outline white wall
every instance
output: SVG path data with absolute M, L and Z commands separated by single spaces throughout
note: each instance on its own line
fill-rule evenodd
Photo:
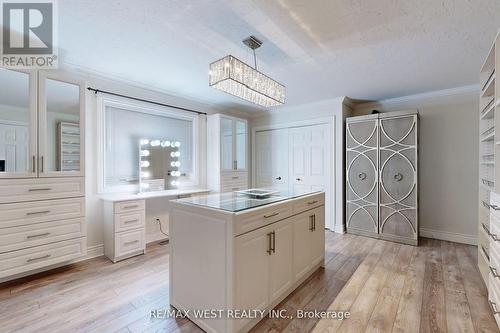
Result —
M 97 101 L 96 94 L 90 91 L 86 91 L 86 155 L 85 159 L 86 167 L 86 210 L 87 232 L 87 242 L 89 249 L 89 256 L 102 254 L 103 244 L 103 231 L 102 202 L 97 191 Z M 216 108 L 203 104 L 150 90 L 146 88 L 133 86 L 129 84 L 81 72 L 68 71 L 70 74 L 87 82 L 87 86 L 139 98 L 201 111 L 209 114 L 218 113 L 224 113 L 231 114 L 231 111 Z M 161 219 L 164 231 L 168 225 L 168 206 L 163 199 L 147 200 L 146 231 L 147 242 L 163 238 L 157 225 L 154 220 L 157 216 Z M 206 122 L 200 122 L 200 162 L 206 160 Z M 201 178 L 202 182 L 206 182 L 206 174 L 202 174 L 206 167 L 202 162 L 200 168 L 202 173 Z
M 420 213 L 420 236 L 475 244 L 477 236 L 478 199 L 478 122 L 479 93 L 473 86 L 463 88 L 412 96 L 369 104 L 362 104 L 354 107 L 354 114 L 359 115 L 370 113 L 374 109 L 381 111 L 392 111 L 414 109 L 418 109 L 420 114 L 419 157 L 420 195 L 419 199 Z
M 335 117 L 332 149 L 333 161 L 334 168 L 332 177 L 334 190 L 332 194 L 332 200 L 335 231 L 339 232 L 343 232 L 344 210 L 344 127 L 344 117 L 349 114 L 351 110 L 345 97 L 339 97 L 333 99 L 322 101 L 291 107 L 281 107 L 266 114 L 254 118 L 250 120 L 249 124 L 250 128 L 269 127 L 313 120 L 314 119 Z

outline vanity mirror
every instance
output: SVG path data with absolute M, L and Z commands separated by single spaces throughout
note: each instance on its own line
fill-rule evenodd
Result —
M 180 149 L 181 143 L 177 141 L 154 139 L 140 139 L 139 146 L 140 188 L 140 192 L 158 191 L 178 188 L 180 181 L 180 177 L 185 175 L 181 173 L 180 169 L 181 165 L 180 158 L 181 154 Z

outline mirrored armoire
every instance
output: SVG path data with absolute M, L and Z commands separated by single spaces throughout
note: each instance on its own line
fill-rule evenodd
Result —
M 372 237 L 414 245 L 418 245 L 418 111 L 402 111 L 376 114 L 347 118 L 346 123 L 346 224 L 347 232 L 359 235 Z

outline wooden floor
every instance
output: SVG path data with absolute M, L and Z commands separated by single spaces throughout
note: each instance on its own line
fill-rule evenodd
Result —
M 326 267 L 318 271 L 277 307 L 293 314 L 297 309 L 312 310 L 341 310 L 350 312 L 350 319 L 344 321 L 309 319 L 264 319 L 254 328 L 253 332 L 437 332 L 499 332 L 487 302 L 486 291 L 475 264 L 477 252 L 476 247 L 435 240 L 423 239 L 419 248 L 350 235 L 342 235 L 326 232 Z M 22 280 L 0 285 L 0 332 L 202 332 L 199 328 L 186 319 L 150 319 L 150 311 L 168 307 L 168 246 L 154 245 L 148 249 L 148 254 L 113 264 L 105 258 L 97 258 Z

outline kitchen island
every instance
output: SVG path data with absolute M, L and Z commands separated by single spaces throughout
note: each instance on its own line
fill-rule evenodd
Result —
M 206 332 L 246 332 L 258 323 L 263 317 L 323 264 L 325 243 L 324 234 L 324 192 L 299 193 L 281 193 L 266 199 L 254 199 L 235 193 L 219 193 L 171 201 L 172 211 L 169 223 L 170 239 L 170 304 L 179 311 L 186 311 L 189 318 Z

